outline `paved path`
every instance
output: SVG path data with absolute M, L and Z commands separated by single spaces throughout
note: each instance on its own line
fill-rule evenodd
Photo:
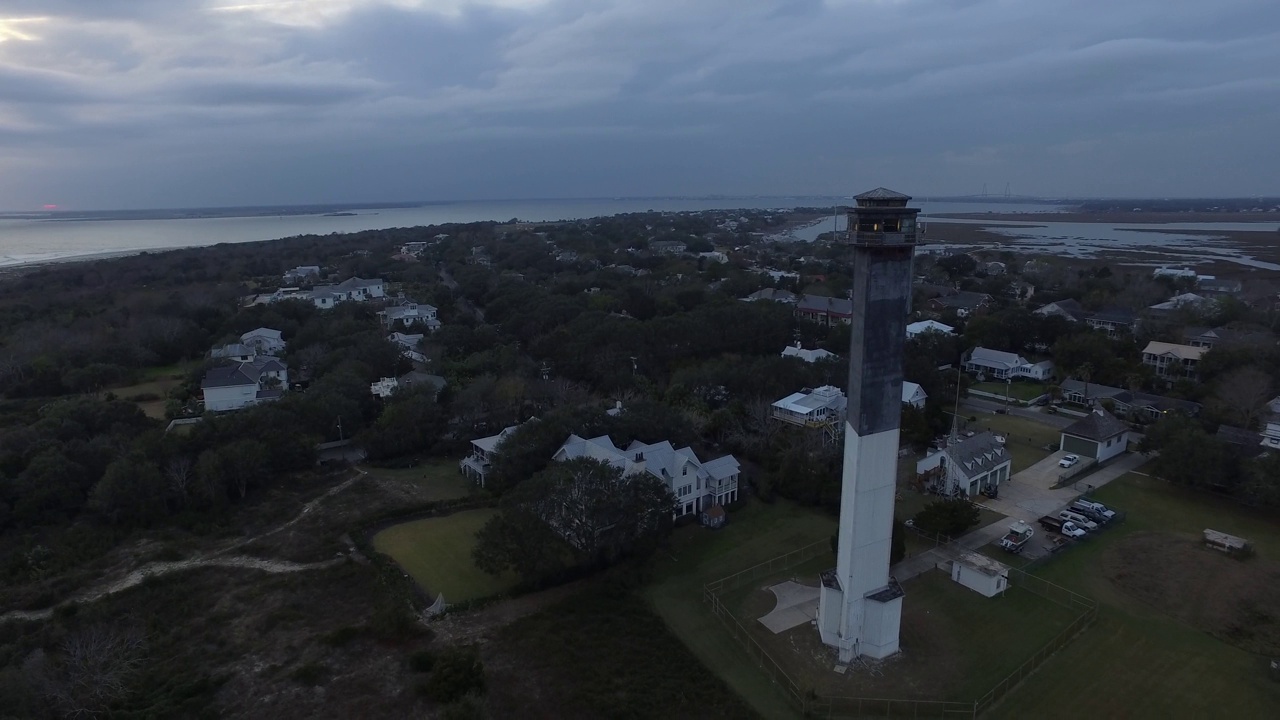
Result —
M 905 559 L 891 568 L 891 575 L 901 583 L 949 560 L 956 549 L 976 550 L 997 540 L 1005 534 L 1012 520 L 1022 520 L 1033 524 L 1043 516 L 1056 513 L 1067 506 L 1091 486 L 1095 488 L 1104 486 L 1151 459 L 1138 453 L 1131 453 L 1086 476 L 1076 483 L 1080 489 L 1071 486 L 1055 489 L 1043 484 L 1044 474 L 1036 468 L 1046 463 L 1056 467 L 1057 459 L 1064 453 L 1055 453 L 1044 461 L 1015 475 L 1000 486 L 1000 499 L 981 498 L 981 506 L 1007 516 L 989 525 L 975 530 L 954 541 L 951 548 L 937 548 Z M 1056 479 L 1056 473 L 1051 473 L 1052 478 Z
M 1044 412 L 1039 407 L 1025 408 L 1010 405 L 1007 409 L 1007 414 L 1028 419 L 1060 429 L 1068 426 L 1080 419 L 1076 416 L 1063 414 L 1052 414 Z M 1005 408 L 1003 403 L 976 398 L 969 398 L 962 400 L 961 406 L 966 409 L 992 413 L 996 410 Z

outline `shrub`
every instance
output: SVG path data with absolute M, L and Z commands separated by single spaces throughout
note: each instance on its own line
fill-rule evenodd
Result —
M 426 673 L 432 670 L 435 664 L 436 660 L 435 654 L 429 650 L 424 649 L 415 652 L 410 655 L 408 659 L 409 668 L 414 672 Z
M 956 537 L 977 524 L 981 519 L 980 510 L 966 498 L 933 501 L 917 514 L 914 519 L 915 527 L 926 533 Z
M 296 668 L 291 674 L 291 678 L 295 681 L 307 686 L 315 686 L 323 684 L 326 674 L 326 668 L 322 665 L 318 663 L 307 663 Z
M 431 675 L 423 687 L 424 693 L 433 700 L 442 703 L 451 703 L 471 693 L 483 693 L 486 686 L 483 665 L 474 647 L 454 647 L 447 650 L 436 659 Z
M 333 647 L 341 647 L 346 645 L 360 635 L 361 629 L 354 626 L 345 626 L 326 634 L 321 638 L 321 642 L 326 645 Z

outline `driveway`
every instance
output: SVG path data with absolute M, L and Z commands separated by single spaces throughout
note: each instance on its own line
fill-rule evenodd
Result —
M 1055 513 L 1068 505 L 1091 487 L 1101 487 L 1142 464 L 1148 459 L 1139 453 L 1131 453 L 1084 477 L 1072 485 L 1057 489 L 1053 487 L 1063 469 L 1058 466 L 1058 461 L 1068 453 L 1060 451 L 1052 454 L 1040 462 L 1014 475 L 1000 486 L 998 499 L 981 498 L 980 506 L 1016 519 L 1033 522 L 1046 515 Z

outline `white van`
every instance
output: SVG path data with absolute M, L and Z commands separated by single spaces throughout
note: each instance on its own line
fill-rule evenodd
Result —
M 1088 531 L 1092 531 L 1097 530 L 1098 526 L 1097 524 L 1083 515 L 1065 509 L 1058 514 L 1059 518 L 1065 521 L 1069 521 Z

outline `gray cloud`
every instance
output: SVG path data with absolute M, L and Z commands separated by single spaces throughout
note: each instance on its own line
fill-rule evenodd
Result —
M 53 201 L 75 207 L 307 201 L 697 193 L 847 193 L 865 185 L 890 184 L 918 193 L 972 192 L 987 183 L 1037 195 L 1276 193 L 1280 172 L 1273 127 L 1280 126 L 1280 6 L 1272 0 L 1216 0 L 1213 4 L 1087 0 L 1010 3 L 997 0 L 626 0 L 311 0 L 305 3 L 264 0 L 9 0 L 0 23 L 0 191 L 13 208 Z

